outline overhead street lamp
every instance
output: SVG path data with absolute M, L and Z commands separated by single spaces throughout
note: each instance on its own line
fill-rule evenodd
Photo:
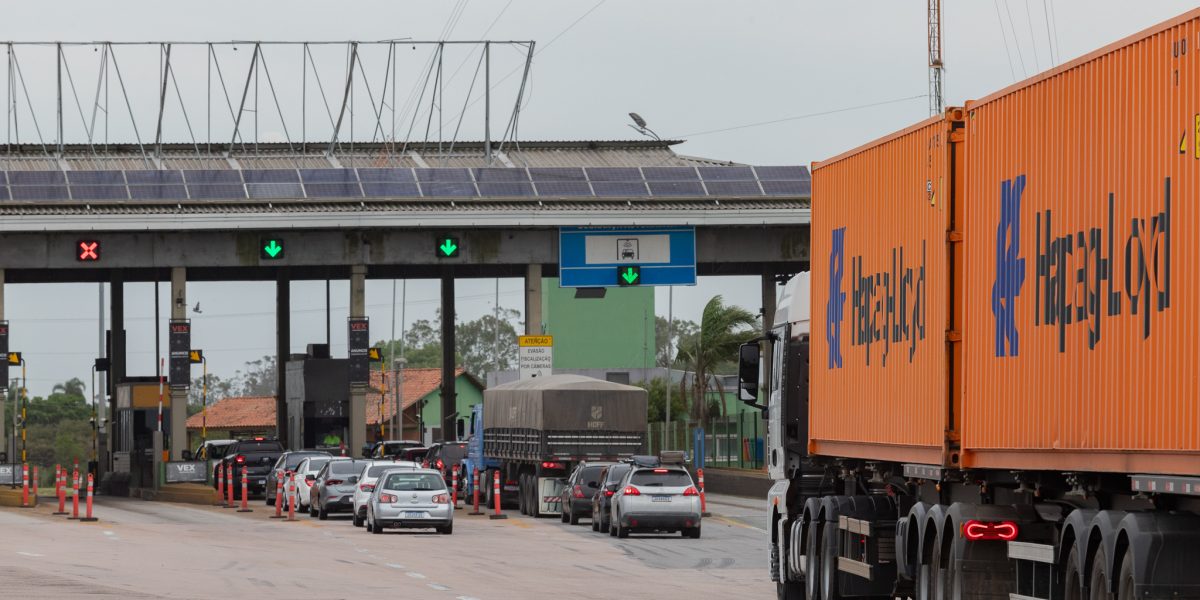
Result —
M 652 130 L 647 127 L 647 122 L 637 113 L 632 112 L 628 114 L 635 124 L 627 125 L 641 134 L 659 141 L 662 139 Z

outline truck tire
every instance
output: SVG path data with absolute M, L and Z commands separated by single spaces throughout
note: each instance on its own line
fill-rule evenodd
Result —
M 1107 592 L 1111 588 L 1106 555 L 1104 546 L 1102 543 L 1097 549 L 1092 564 L 1092 571 L 1089 583 L 1090 600 L 1111 600 L 1112 596 Z
M 807 599 L 816 600 L 821 599 L 821 580 L 820 576 L 822 559 L 821 555 L 822 549 L 821 540 L 824 535 L 819 521 L 814 518 L 806 544 L 806 571 L 805 588 Z
M 1119 570 L 1117 590 L 1115 600 L 1135 600 L 1135 585 L 1133 558 L 1133 548 L 1127 548 Z
M 525 475 L 518 475 L 518 489 L 517 493 L 518 499 L 518 507 L 521 515 L 528 515 L 527 502 L 527 488 Z
M 1083 575 L 1079 569 L 1079 548 L 1077 543 L 1073 543 L 1068 555 L 1067 562 L 1063 569 L 1064 593 L 1063 598 L 1066 600 L 1084 600 L 1083 593 Z
M 840 600 L 841 596 L 838 588 L 839 572 L 837 567 L 838 547 L 838 542 L 840 535 L 837 522 L 827 521 L 821 524 L 823 528 L 821 548 L 822 557 L 819 575 L 821 582 L 820 586 L 821 600 Z
M 942 543 L 941 535 L 936 532 L 933 537 L 930 558 L 928 564 L 918 564 L 918 575 L 916 583 L 916 600 L 941 600 L 942 596 L 941 583 L 941 572 L 940 565 L 942 554 L 941 547 Z M 931 520 L 925 527 L 937 527 Z
M 543 516 L 540 509 L 541 498 L 537 483 L 539 478 L 535 475 L 530 475 L 528 479 L 530 483 L 530 508 L 529 508 L 531 516 L 535 519 L 541 518 Z

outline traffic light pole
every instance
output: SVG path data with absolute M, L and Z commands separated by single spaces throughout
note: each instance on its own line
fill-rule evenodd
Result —
M 23 466 L 27 463 L 27 416 L 28 400 L 27 391 L 26 362 L 22 356 L 20 363 L 22 374 L 21 397 L 21 429 L 20 433 L 21 439 L 21 462 Z

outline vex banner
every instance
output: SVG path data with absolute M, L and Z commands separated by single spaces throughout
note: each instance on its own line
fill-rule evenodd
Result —
M 190 352 L 191 343 L 190 338 L 190 322 L 185 320 L 172 320 L 170 324 L 169 343 L 169 385 L 174 388 L 187 388 L 190 384 L 190 371 L 191 367 Z

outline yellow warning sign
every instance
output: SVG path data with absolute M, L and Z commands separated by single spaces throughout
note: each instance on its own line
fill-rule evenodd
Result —
M 189 362 L 192 364 L 198 364 L 203 362 L 203 354 L 202 350 L 196 349 L 190 349 L 189 352 Z
M 553 347 L 553 336 L 543 335 L 538 336 L 519 336 L 519 347 Z
M 7 352 L 7 361 L 9 365 L 20 365 L 22 361 L 22 354 L 19 352 Z
M 368 351 L 368 357 L 369 361 L 374 362 L 382 362 L 382 352 L 381 348 L 377 347 L 371 347 Z

